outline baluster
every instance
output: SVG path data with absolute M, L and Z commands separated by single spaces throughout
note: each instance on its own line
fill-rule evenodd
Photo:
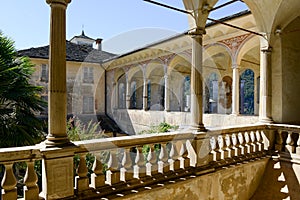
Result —
M 250 142 L 251 147 L 251 151 L 254 153 L 257 153 L 258 149 L 258 147 L 255 142 L 256 139 L 254 131 L 252 131 L 250 132 L 250 136 L 251 144 Z
M 292 133 L 292 131 L 288 131 L 288 136 L 286 140 L 285 151 L 291 154 L 294 152 L 295 152 L 294 142 L 292 136 L 293 131 Z
M 222 135 L 219 135 L 217 138 L 217 142 L 218 150 L 216 152 L 216 159 L 219 160 L 223 160 L 224 158 L 224 139 Z
M 252 150 L 251 147 L 252 147 L 250 143 L 250 138 L 248 132 L 246 132 L 244 133 L 245 147 L 245 152 L 243 152 L 247 155 L 248 153 L 248 155 L 254 152 Z
M 278 130 L 278 134 L 275 136 L 277 136 L 276 139 L 275 150 L 276 150 L 280 152 L 282 151 L 283 140 L 282 135 L 282 130 Z M 258 147 L 259 149 L 259 146 Z
M 91 187 L 95 189 L 105 185 L 105 177 L 103 171 L 103 165 L 100 159 L 101 159 L 100 152 L 95 152 L 93 167 L 92 166 L 93 173 L 91 175 Z
M 231 142 L 230 135 L 227 134 L 225 137 L 225 144 L 226 146 L 224 150 L 224 159 L 229 158 L 233 157 L 232 156 L 231 147 Z
M 180 163 L 180 168 L 183 169 L 187 169 L 190 165 L 190 158 L 188 157 L 188 153 L 186 145 L 187 145 L 187 141 L 185 140 L 183 141 L 182 142 L 182 143 L 179 155 L 181 156 L 179 157 Z
M 108 164 L 108 171 L 106 171 L 106 183 L 110 185 L 112 185 L 120 182 L 120 178 L 119 163 L 117 156 L 117 150 L 111 150 L 110 153 Z
M 210 156 L 209 160 L 212 161 L 217 161 L 216 154 L 216 150 L 217 146 L 215 137 L 211 137 L 210 140 L 210 144 L 211 150 L 209 154 L 209 158 Z
M 88 169 L 86 165 L 86 153 L 80 153 L 79 155 L 80 161 L 79 159 L 79 164 L 77 170 L 77 176 L 75 178 L 75 187 L 77 190 L 78 191 L 83 191 L 89 189 L 89 179 L 87 175 L 88 173 Z
M 24 199 L 27 200 L 32 200 L 39 199 L 39 189 L 37 184 L 38 178 L 34 169 L 34 161 L 29 161 L 27 162 L 27 166 L 26 173 L 24 179 L 24 183 L 25 185 L 23 186 L 24 192 Z
M 297 141 L 296 154 L 299 155 L 300 155 L 300 133 L 298 133 L 299 136 Z
M 2 187 L 2 200 L 10 200 L 17 199 L 17 188 L 16 190 L 17 181 L 14 175 L 13 170 L 13 163 L 6 163 L 5 165 L 4 163 L 5 169 L 5 170 L 1 185 Z
M 243 135 L 240 131 L 238 134 L 238 140 L 239 144 L 238 147 L 240 150 L 239 149 L 240 155 L 245 155 L 245 152 L 244 141 L 245 143 Z
M 263 142 L 260 131 L 258 129 L 256 132 L 256 137 L 257 141 L 258 151 L 261 152 L 263 151 Z
M 232 142 L 232 150 L 233 152 L 232 157 L 237 157 L 241 155 L 240 148 L 237 148 L 238 138 L 237 140 L 236 134 L 232 134 L 231 136 Z
M 122 167 L 120 171 L 121 171 L 121 180 L 125 182 L 133 179 L 133 172 L 132 167 L 133 169 L 131 156 L 130 153 L 131 155 L 130 150 L 130 148 L 125 148 L 123 155 L 122 162 L 121 161 Z
M 146 175 L 148 176 L 152 176 L 156 174 L 157 174 L 158 171 L 156 170 L 158 169 L 157 162 L 157 156 L 155 151 L 154 144 L 152 144 L 151 143 L 150 148 L 147 158 L 146 171 Z
M 169 153 L 170 158 L 169 160 L 170 166 L 170 170 L 175 171 L 180 169 L 180 164 L 179 155 L 176 147 L 176 143 L 175 141 L 171 141 L 170 146 L 171 144 L 170 155 Z
M 158 172 L 163 174 L 169 171 L 170 169 L 169 170 L 168 155 L 166 143 L 162 143 L 164 144 L 161 144 L 161 147 L 159 155 L 158 168 Z
M 137 146 L 136 149 L 137 153 L 136 154 L 135 160 L 134 173 L 134 178 L 142 179 L 142 178 L 146 176 L 146 169 L 144 156 L 142 150 L 143 150 L 143 146 Z

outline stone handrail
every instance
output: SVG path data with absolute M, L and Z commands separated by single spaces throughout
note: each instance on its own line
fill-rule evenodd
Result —
M 279 153 L 280 159 L 285 160 L 286 160 L 300 164 L 300 126 L 294 125 L 273 124 L 275 125 L 271 125 L 271 129 L 275 130 L 274 131 L 275 141 L 274 149 Z
M 197 175 L 214 171 L 216 168 L 258 158 L 265 156 L 265 151 L 268 147 L 264 141 L 266 139 L 268 130 L 277 128 L 276 126 L 258 125 L 249 125 L 251 126 L 232 127 L 220 129 L 211 129 L 206 132 L 173 132 L 99 139 L 75 142 L 73 146 L 58 148 L 46 148 L 41 144 L 36 146 L 13 148 L 0 149 L 0 164 L 5 165 L 5 170 L 4 177 L 2 181 L 2 199 L 17 199 L 16 187 L 17 183 L 13 171 L 13 163 L 26 161 L 27 165 L 27 171 L 24 184 L 24 199 L 37 199 L 39 195 L 46 199 L 53 199 L 70 197 L 74 196 L 79 197 L 88 195 L 92 197 L 104 197 L 115 194 L 119 192 L 130 191 L 140 187 L 146 187 L 155 184 L 192 175 Z M 52 174 L 51 162 L 56 163 L 63 164 L 65 158 L 69 157 L 70 167 L 74 166 L 73 159 L 74 155 L 77 161 L 75 165 L 76 169 L 75 183 L 70 186 L 72 190 L 69 194 L 64 190 L 56 190 L 55 187 L 61 187 L 60 185 L 52 184 L 44 180 L 48 184 L 43 184 L 42 193 L 39 194 L 39 189 L 37 185 L 37 178 L 34 168 L 34 160 L 43 160 L 43 173 L 48 173 Z M 51 176 L 43 175 L 43 179 L 50 179 Z M 56 191 L 50 195 L 45 192 Z M 74 182 L 72 176 L 70 182 Z M 73 174 L 72 169 L 68 172 Z M 63 176 L 64 172 L 59 174 Z M 66 172 L 65 176 L 69 177 Z

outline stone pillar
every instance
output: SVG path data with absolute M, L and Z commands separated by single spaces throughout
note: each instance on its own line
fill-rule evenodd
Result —
M 50 69 L 49 78 L 49 93 L 48 91 L 49 99 L 49 133 L 45 142 L 46 146 L 42 146 L 40 149 L 43 155 L 42 164 L 42 191 L 39 195 L 45 199 L 60 199 L 69 198 L 74 196 L 74 168 L 73 161 L 75 148 L 71 144 L 67 136 L 66 129 L 67 100 L 66 85 L 66 9 L 71 0 L 47 0 L 46 2 L 50 5 L 51 9 L 50 43 L 49 63 Z
M 239 69 L 238 65 L 233 65 L 232 70 L 233 68 L 233 75 L 232 92 L 232 115 L 239 115 L 239 84 Z
M 147 83 L 148 83 L 146 78 L 144 78 L 143 87 L 143 110 L 146 111 L 148 106 L 147 103 L 148 105 L 148 96 Z
M 129 79 L 128 74 L 126 74 L 126 108 L 129 109 L 130 109 L 131 100 L 130 96 L 131 98 L 131 87 Z
M 259 121 L 263 123 L 270 123 L 274 120 L 272 120 L 271 111 L 271 80 L 271 53 L 272 49 L 268 46 L 261 49 L 260 70 L 260 100 L 259 117 Z
M 72 0 L 47 0 L 47 2 L 51 8 L 50 35 L 49 63 L 50 68 L 49 69 L 49 89 L 48 93 L 49 99 L 48 114 L 49 112 L 48 127 L 49 125 L 48 132 L 49 132 L 47 137 L 46 144 L 50 146 L 57 146 L 64 145 L 69 142 L 66 132 L 67 101 L 66 73 L 66 9 L 68 4 Z
M 164 93 L 165 97 L 164 95 L 164 110 L 167 112 L 171 111 L 170 110 L 170 101 L 169 86 L 169 77 L 167 71 L 167 66 L 163 67 L 165 68 L 164 83 L 165 84 Z
M 193 130 L 200 131 L 204 131 L 205 129 L 203 122 L 203 90 L 202 69 L 202 59 L 203 55 L 202 48 L 202 39 L 204 33 L 205 33 L 204 29 L 199 28 L 199 27 L 188 33 L 191 35 L 192 41 L 192 53 L 191 74 L 191 127 Z
M 112 82 L 113 88 L 112 97 L 111 102 L 112 100 L 112 107 L 113 109 L 117 109 L 118 107 L 118 87 L 116 82 Z

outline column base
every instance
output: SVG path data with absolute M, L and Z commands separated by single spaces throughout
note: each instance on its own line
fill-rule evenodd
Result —
M 259 123 L 268 124 L 270 124 L 274 122 L 272 118 L 259 118 Z
M 204 125 L 205 124 L 201 124 L 197 125 L 192 125 L 189 127 L 189 131 L 190 130 L 194 132 L 206 132 L 207 130 Z
M 59 137 L 47 136 L 47 139 L 43 142 L 41 143 L 43 144 L 47 147 L 61 147 L 70 146 L 74 146 L 74 144 L 70 141 L 68 137 Z

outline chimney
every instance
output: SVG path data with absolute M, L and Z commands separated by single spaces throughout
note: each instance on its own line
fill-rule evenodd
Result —
M 103 39 L 99 38 L 97 38 L 96 41 L 96 49 L 100 51 L 102 51 L 102 44 L 101 44 Z

